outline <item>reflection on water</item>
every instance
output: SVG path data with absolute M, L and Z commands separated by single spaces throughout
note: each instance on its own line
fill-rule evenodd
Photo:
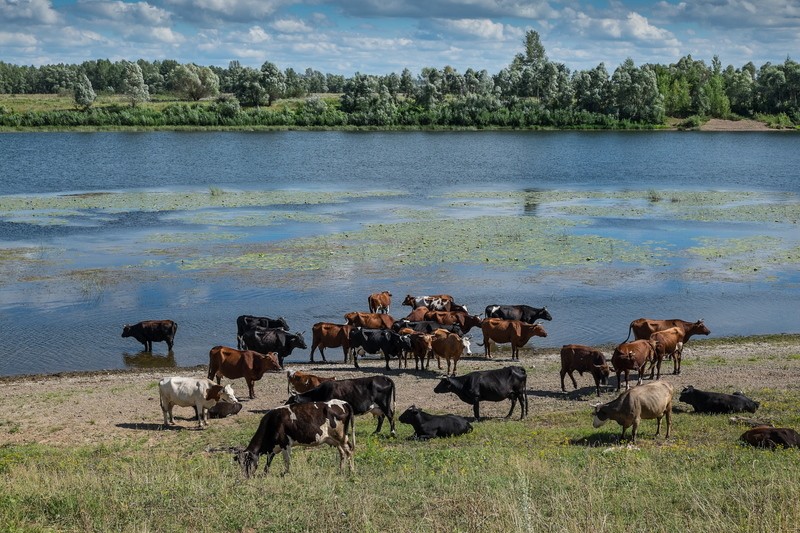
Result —
M 123 353 L 123 361 L 126 367 L 131 368 L 140 368 L 144 369 L 177 367 L 174 352 L 170 351 L 167 355 L 162 355 L 155 353 L 143 351 L 134 354 L 128 353 Z

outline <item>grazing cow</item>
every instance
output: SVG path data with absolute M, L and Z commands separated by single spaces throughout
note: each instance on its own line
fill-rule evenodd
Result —
M 171 320 L 146 320 L 133 325 L 124 325 L 123 331 L 121 337 L 125 338 L 132 337 L 144 345 L 144 351 L 148 352 L 152 352 L 152 342 L 166 342 L 168 347 L 168 351 L 172 351 L 174 342 L 174 338 L 177 328 L 177 324 Z
M 670 435 L 673 388 L 669 383 L 656 381 L 627 390 L 609 403 L 593 405 L 594 413 L 593 427 L 598 428 L 610 419 L 614 420 L 622 426 L 622 439 L 628 426 L 632 426 L 631 441 L 635 443 L 637 429 L 642 419 L 658 419 L 656 435 L 660 433 L 661 419 L 666 416 L 667 424 L 666 439 Z
M 399 416 L 399 422 L 411 425 L 415 431 L 413 438 L 423 440 L 439 437 L 448 437 L 462 435 L 471 432 L 473 429 L 468 419 L 460 416 L 450 414 L 444 415 L 434 415 L 426 413 L 413 405 Z
M 325 444 L 336 447 L 340 456 L 339 471 L 343 471 L 346 461 L 352 473 L 354 469 L 355 434 L 353 409 L 345 401 L 333 400 L 296 405 L 285 405 L 268 411 L 262 418 L 258 428 L 247 447 L 234 456 L 246 478 L 250 478 L 256 472 L 260 455 L 267 454 L 264 473 L 268 474 L 271 463 L 277 453 L 282 452 L 285 470 L 284 475 L 289 473 L 292 445 L 313 447 Z
M 463 332 L 458 324 L 441 324 L 432 320 L 412 321 L 405 319 L 399 319 L 393 324 L 392 329 L 397 332 L 404 328 L 409 328 L 416 332 L 425 333 L 432 333 L 438 329 L 444 329 L 454 333 L 463 334 Z
M 324 322 L 318 322 L 313 325 L 312 330 L 312 345 L 310 357 L 310 362 L 314 363 L 314 352 L 318 348 L 323 361 L 327 362 L 324 353 L 324 348 L 332 348 L 341 347 L 343 351 L 343 361 L 347 362 L 348 352 L 350 348 L 349 341 L 349 336 L 353 326 L 347 325 L 342 325 Z
M 194 407 L 198 420 L 198 427 L 208 426 L 206 411 L 220 401 L 236 403 L 237 401 L 230 384 L 223 387 L 209 379 L 203 378 L 177 377 L 163 378 L 159 383 L 160 404 L 164 418 L 164 426 L 174 424 L 172 411 L 174 406 L 187 407 Z
M 370 313 L 389 313 L 389 306 L 390 308 L 392 294 L 388 291 L 384 291 L 371 294 L 368 298 L 368 302 Z
M 477 315 L 472 315 L 462 312 L 430 311 L 424 315 L 424 320 L 437 322 L 446 325 L 458 325 L 465 334 L 469 332 L 472 327 L 481 327 L 481 318 Z
M 649 339 L 653 333 L 673 327 L 680 327 L 685 333 L 684 343 L 687 342 L 692 335 L 709 335 L 710 331 L 704 324 L 702 319 L 695 322 L 691 322 L 678 319 L 658 320 L 644 318 L 640 318 L 630 322 L 627 341 L 633 332 L 635 340 L 642 339 Z
M 780 447 L 785 448 L 795 447 L 800 448 L 800 434 L 792 428 L 775 428 L 767 426 L 759 426 L 745 432 L 741 435 L 740 440 L 754 447 L 763 448 L 774 450 Z
M 274 353 L 264 354 L 249 350 L 244 351 L 222 346 L 216 346 L 209 351 L 209 368 L 208 379 L 216 379 L 219 385 L 222 376 L 231 379 L 244 378 L 247 384 L 250 399 L 255 399 L 254 382 L 260 380 L 265 372 L 281 370 L 277 357 Z
M 211 418 L 215 418 L 219 419 L 238 414 L 242 408 L 242 403 L 238 402 L 234 403 L 224 402 L 218 402 L 208 410 L 208 416 Z
M 546 307 L 540 308 L 533 307 L 526 305 L 488 305 L 485 310 L 485 318 L 498 318 L 508 320 L 517 320 L 531 324 L 535 323 L 536 320 L 552 320 L 552 317 Z
M 621 374 L 624 372 L 626 380 L 626 390 L 629 389 L 629 372 L 634 369 L 638 371 L 638 380 L 637 385 L 641 385 L 646 364 L 655 360 L 655 342 L 647 340 L 639 340 L 623 343 L 616 347 L 612 355 L 611 362 L 617 377 L 617 392 L 621 387 Z
M 293 394 L 306 392 L 318 386 L 322 383 L 328 381 L 334 381 L 336 377 L 325 377 L 317 376 L 303 371 L 295 370 L 287 371 L 287 394 Z
M 683 341 L 684 333 L 682 329 L 678 327 L 674 327 L 655 332 L 650 336 L 650 340 L 655 343 L 655 357 L 653 362 L 651 362 L 651 380 L 653 377 L 654 365 L 657 369 L 656 379 L 660 379 L 660 370 L 663 359 L 672 357 L 674 366 L 673 370 L 673 374 L 679 374 L 683 347 Z
M 282 368 L 284 358 L 290 355 L 295 348 L 306 349 L 307 347 L 302 333 L 290 333 L 281 329 L 261 328 L 255 328 L 245 332 L 242 338 L 243 343 L 246 349 L 255 351 L 261 353 L 275 352 L 278 358 L 279 364 Z
M 587 346 L 575 344 L 563 345 L 560 352 L 561 358 L 561 367 L 560 374 L 562 391 L 566 392 L 564 381 L 564 377 L 568 374 L 572 381 L 575 389 L 577 389 L 577 383 L 572 372 L 577 371 L 582 376 L 585 371 L 591 373 L 595 381 L 597 396 L 600 396 L 600 384 L 606 385 L 610 372 L 609 366 L 606 361 L 604 355 L 600 350 Z
M 270 329 L 282 329 L 287 332 L 290 329 L 286 320 L 282 317 L 275 319 L 268 317 L 262 317 L 250 315 L 241 315 L 236 319 L 237 327 L 237 348 L 242 350 L 243 346 L 242 337 L 246 331 L 257 328 Z
M 526 392 L 527 378 L 525 368 L 518 366 L 511 366 L 506 368 L 482 371 L 476 371 L 459 377 L 451 376 L 441 379 L 440 383 L 434 388 L 434 393 L 454 393 L 464 402 L 473 406 L 475 420 L 480 422 L 479 405 L 480 401 L 491 401 L 496 402 L 511 398 L 511 408 L 506 418 L 511 417 L 518 399 L 519 400 L 521 412 L 520 420 L 528 414 L 528 402 Z
M 439 295 L 423 296 L 417 296 L 407 295 L 402 304 L 410 306 L 414 309 L 421 307 L 426 307 L 430 310 L 441 311 L 447 311 L 451 310 L 451 305 L 454 300 L 452 296 L 444 294 Z
M 447 363 L 447 374 L 450 374 L 450 362 L 453 361 L 453 375 L 456 374 L 457 363 L 460 358 L 462 353 L 466 350 L 467 354 L 471 354 L 470 345 L 470 338 L 467 336 L 461 336 L 455 333 L 451 333 L 442 329 L 434 331 L 431 343 L 431 348 L 438 361 L 442 358 L 446 359 Z
M 394 319 L 389 315 L 385 313 L 366 313 L 353 312 L 343 315 L 348 325 L 373 329 L 390 329 L 394 323 Z
M 481 321 L 481 328 L 483 332 L 484 343 L 478 345 L 483 345 L 485 350 L 485 357 L 490 360 L 491 356 L 490 341 L 497 343 L 511 343 L 512 347 L 512 360 L 519 360 L 519 348 L 527 343 L 533 336 L 546 337 L 547 333 L 540 324 L 530 324 L 516 320 L 508 320 L 492 318 Z
M 389 329 L 372 329 L 356 327 L 351 330 L 350 335 L 349 342 L 351 349 L 355 350 L 361 348 L 367 353 L 372 354 L 383 353 L 386 363 L 386 370 L 390 369 L 389 365 L 390 357 L 396 357 L 401 358 L 403 354 L 403 350 L 411 350 L 410 337 L 406 335 L 401 335 Z M 357 356 L 354 352 L 353 357 L 354 367 L 359 368 Z
M 423 305 L 422 307 L 418 307 L 412 310 L 405 318 L 405 320 L 413 322 L 419 321 L 423 321 L 426 314 L 431 310 Z
M 748 398 L 741 392 L 737 392 L 730 394 L 703 391 L 695 389 L 691 385 L 683 389 L 679 397 L 680 401 L 691 405 L 697 413 L 734 413 L 746 411 L 751 413 L 755 413 L 760 404 Z
M 319 386 L 304 393 L 293 395 L 285 402 L 289 405 L 324 401 L 335 399 L 346 401 L 352 408 L 356 416 L 370 412 L 377 417 L 377 427 L 373 434 L 380 433 L 384 418 L 389 418 L 391 436 L 396 436 L 394 419 L 395 399 L 396 392 L 394 381 L 385 376 L 374 376 L 369 377 L 322 382 Z

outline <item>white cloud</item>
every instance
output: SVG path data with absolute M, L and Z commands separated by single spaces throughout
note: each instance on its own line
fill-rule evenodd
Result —
M 437 18 L 461 19 L 466 18 L 515 17 L 529 19 L 536 19 L 558 17 L 558 12 L 552 8 L 546 0 L 359 0 L 347 0 L 341 2 L 340 8 L 350 15 L 362 17 L 406 17 L 424 19 Z
M 276 13 L 279 8 L 297 3 L 302 0 L 162 0 L 168 5 L 173 6 L 175 15 L 186 20 L 203 20 L 218 23 L 222 21 L 251 22 L 264 19 Z
M 170 13 L 146 2 L 129 3 L 120 1 L 111 2 L 90 0 L 79 0 L 77 4 L 78 10 L 94 18 L 129 24 L 154 25 L 163 25 L 168 23 L 170 19 Z
M 6 32 L 0 31 L 0 45 L 12 47 L 31 47 L 37 45 L 38 41 L 34 35 L 15 32 Z
M 574 17 L 574 24 L 581 31 L 583 35 L 592 38 L 620 40 L 635 40 L 639 46 L 652 47 L 674 47 L 680 44 L 671 31 L 652 25 L 647 18 L 635 12 L 630 12 L 623 18 L 593 18 L 582 12 L 577 12 Z
M 243 37 L 242 41 L 249 43 L 260 43 L 271 40 L 271 37 L 259 26 L 253 26 L 248 30 L 247 34 Z
M 151 29 L 150 34 L 154 40 L 167 44 L 178 44 L 185 41 L 185 37 L 181 34 L 174 31 L 168 27 L 155 27 Z
M 53 9 L 49 0 L 0 0 L 0 21 L 5 22 L 13 22 L 49 25 L 59 22 L 60 18 L 59 14 Z
M 303 21 L 298 19 L 280 19 L 271 23 L 270 26 L 277 31 L 283 33 L 310 33 L 314 30 L 310 26 Z
M 441 26 L 447 30 L 458 34 L 478 37 L 487 40 L 504 40 L 504 24 L 494 22 L 489 19 L 459 19 L 455 20 L 444 20 L 440 21 Z

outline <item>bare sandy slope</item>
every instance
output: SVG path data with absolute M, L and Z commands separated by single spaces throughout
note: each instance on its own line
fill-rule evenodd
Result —
M 711 119 L 699 128 L 702 131 L 777 131 L 768 127 L 764 123 L 757 121 L 748 119 L 736 120 Z
M 161 439 L 174 438 L 174 431 L 163 431 L 156 382 L 166 375 L 205 376 L 204 366 L 187 369 L 79 374 L 74 375 L 1 378 L 5 408 L 0 414 L 0 443 L 45 443 L 54 445 L 109 444 L 130 439 L 144 439 L 155 446 Z M 775 389 L 798 389 L 800 370 L 800 337 L 790 336 L 777 342 L 690 343 L 684 355 L 684 367 L 681 376 L 671 375 L 672 362 L 665 362 L 666 378 L 675 388 L 677 396 L 682 387 L 691 384 L 698 388 L 730 393 L 739 389 L 758 400 L 757 391 L 768 387 Z M 532 352 L 530 347 L 522 351 L 522 364 L 527 369 L 531 416 L 583 409 L 589 414 L 589 403 L 596 401 L 590 375 L 576 376 L 580 388 L 574 393 L 567 377 L 567 395 L 560 392 L 558 354 L 553 350 Z M 462 403 L 452 394 L 438 395 L 432 392 L 442 372 L 397 371 L 397 361 L 392 361 L 392 369 L 388 374 L 397 382 L 397 408 L 400 412 L 412 404 L 434 412 L 449 412 L 471 417 L 471 407 Z M 267 374 L 256 386 L 257 399 L 247 401 L 244 380 L 233 381 L 235 392 L 244 399 L 242 411 L 235 417 L 209 421 L 212 426 L 245 423 L 255 428 L 263 410 L 282 404 L 287 397 L 285 373 Z M 384 373 L 383 362 L 376 359 L 366 359 L 358 372 L 350 364 L 300 365 L 294 367 L 340 378 L 357 377 Z M 463 360 L 459 364 L 459 374 L 478 369 L 495 368 L 512 364 L 506 351 L 490 362 L 481 357 Z M 175 407 L 176 421 L 181 431 L 194 431 L 193 409 Z M 481 407 L 484 416 L 505 416 L 510 402 L 486 403 Z M 605 401 L 612 400 L 614 393 L 602 394 Z M 360 424 L 372 425 L 373 421 L 363 418 Z

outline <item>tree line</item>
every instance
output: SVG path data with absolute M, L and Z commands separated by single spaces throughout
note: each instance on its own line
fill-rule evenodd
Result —
M 105 125 L 158 126 L 308 126 L 327 127 L 360 126 L 388 127 L 397 126 L 494 127 L 590 127 L 607 128 L 661 125 L 667 116 L 696 121 L 701 117 L 731 118 L 770 115 L 787 125 L 800 124 L 800 64 L 788 58 L 781 64 L 767 63 L 758 68 L 751 62 L 737 68 L 730 65 L 723 69 L 718 56 L 709 65 L 688 55 L 671 65 L 649 64 L 638 66 L 629 58 L 610 73 L 603 63 L 592 69 L 571 72 L 564 64 L 550 61 L 536 31 L 526 33 L 523 51 L 515 55 L 508 67 L 495 74 L 468 68 L 463 74 L 448 65 L 441 69 L 426 66 L 416 76 L 407 69 L 386 75 L 355 74 L 350 77 L 307 69 L 300 73 L 291 68 L 282 70 L 268 60 L 257 69 L 232 61 L 227 68 L 179 63 L 173 60 L 132 62 L 101 59 L 72 64 L 21 66 L 0 62 L 0 94 L 71 94 L 79 111 L 20 113 L 0 106 L 0 126 L 101 126 Z M 138 105 L 164 93 L 202 104 L 174 103 L 158 111 Z M 98 93 L 123 95 L 128 105 L 93 107 Z M 276 99 L 298 98 L 296 105 L 274 108 Z

